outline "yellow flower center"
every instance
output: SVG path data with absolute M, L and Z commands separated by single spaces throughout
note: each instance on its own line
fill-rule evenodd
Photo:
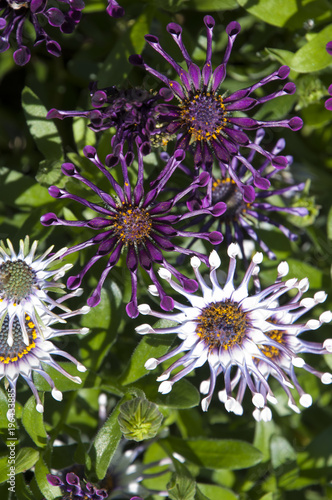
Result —
M 183 101 L 180 107 L 181 109 L 180 118 L 184 126 L 188 127 L 188 132 L 191 134 L 192 142 L 197 141 L 209 141 L 217 138 L 224 128 L 227 122 L 225 107 L 222 96 L 208 92 L 200 92 L 194 96 Z
M 122 241 L 124 244 L 131 245 L 135 244 L 140 245 L 149 235 L 152 228 L 152 220 L 149 213 L 143 208 L 133 207 L 130 203 L 119 208 L 114 218 L 115 219 L 113 225 L 115 233 Z
M 235 345 L 241 345 L 246 333 L 249 322 L 247 314 L 243 312 L 238 304 L 228 299 L 223 302 L 212 303 L 208 306 L 202 309 L 201 313 L 196 320 L 197 324 L 196 329 L 196 334 L 203 340 L 210 350 L 221 347 L 227 350 Z
M 7 313 L 2 323 L 0 335 L 0 363 L 6 364 L 17 361 L 29 353 L 36 345 L 34 341 L 37 337 L 36 328 L 30 317 L 26 313 L 25 318 L 25 325 L 27 332 L 29 341 L 29 345 L 26 345 L 23 341 L 23 335 L 19 320 L 15 317 L 12 325 L 13 341 L 12 346 L 9 346 L 7 341 L 8 337 L 9 321 L 9 317 Z

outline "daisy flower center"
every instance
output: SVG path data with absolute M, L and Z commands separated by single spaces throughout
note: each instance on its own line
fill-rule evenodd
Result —
M 240 306 L 236 303 L 228 299 L 223 302 L 212 303 L 208 306 L 202 309 L 201 313 L 196 320 L 197 324 L 196 329 L 196 333 L 204 342 L 210 350 L 217 348 L 222 348 L 227 349 L 235 345 L 241 345 L 246 333 L 247 327 L 249 323 L 246 313 L 242 312 Z
M 17 260 L 15 261 L 8 261 L 0 265 L 0 294 L 2 298 L 13 300 L 19 302 L 26 297 L 32 292 L 32 288 L 36 281 L 36 273 L 24 260 Z
M 9 333 L 9 317 L 7 313 L 3 321 L 0 334 L 0 363 L 8 364 L 10 362 L 16 362 L 24 356 L 29 353 L 29 351 L 35 347 L 35 340 L 37 336 L 35 325 L 27 314 L 25 316 L 25 325 L 29 341 L 29 345 L 26 345 L 23 340 L 22 329 L 19 320 L 14 318 L 12 327 L 13 343 L 10 347 L 7 341 Z
M 121 239 L 124 244 L 141 244 L 150 234 L 152 227 L 152 221 L 149 213 L 145 209 L 137 207 L 132 207 L 132 205 L 128 205 L 120 207 L 115 217 L 114 228 L 115 226 L 115 234 Z
M 243 195 L 238 188 L 236 184 L 232 179 L 227 178 L 225 179 L 218 179 L 213 181 L 212 188 L 212 199 L 213 205 L 221 201 L 227 204 L 227 208 L 224 214 L 219 217 L 223 221 L 231 221 L 236 220 L 241 213 L 245 212 L 248 205 L 243 200 Z
M 280 353 L 280 351 L 277 347 L 264 345 L 265 346 L 260 346 L 260 350 L 262 351 L 264 355 L 271 359 L 278 358 Z M 273 330 L 269 332 L 265 332 L 266 336 L 282 345 L 284 345 L 285 342 L 284 337 L 284 331 L 277 330 Z
M 191 135 L 193 141 L 209 141 L 211 138 L 216 139 L 225 126 L 227 121 L 225 107 L 222 97 L 209 92 L 201 92 L 183 101 L 181 107 L 180 118 L 183 124 L 188 127 L 188 131 Z

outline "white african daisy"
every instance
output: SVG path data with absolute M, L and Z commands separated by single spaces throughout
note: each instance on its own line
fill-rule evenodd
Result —
M 174 290 L 182 295 L 189 301 L 190 305 L 183 305 L 175 300 L 174 308 L 180 312 L 170 313 L 153 311 L 147 303 L 139 306 L 140 313 L 174 321 L 177 325 L 169 328 L 155 329 L 147 324 L 137 327 L 136 331 L 141 334 L 157 333 L 164 334 L 175 333 L 182 342 L 174 349 L 159 359 L 151 358 L 145 364 L 146 369 L 151 370 L 176 355 L 183 353 L 157 380 L 161 382 L 159 392 L 166 394 L 170 392 L 174 383 L 192 371 L 208 362 L 210 370 L 210 379 L 201 383 L 200 392 L 207 395 L 201 402 L 203 411 L 207 411 L 214 391 L 218 375 L 223 374 L 224 387 L 218 394 L 226 409 L 240 415 L 243 411 L 242 402 L 247 386 L 252 394 L 252 401 L 256 408 L 253 414 L 256 420 L 271 420 L 272 414 L 266 403 L 277 403 L 267 379 L 272 375 L 280 384 L 288 396 L 288 404 L 294 411 L 299 411 L 290 389 L 295 387 L 300 396 L 300 404 L 307 407 L 311 404 L 311 396 L 305 393 L 298 383 L 293 367 L 301 367 L 319 377 L 324 384 L 332 382 L 332 374 L 319 372 L 307 364 L 298 354 L 307 353 L 325 354 L 332 351 L 332 339 L 328 339 L 322 344 L 304 341 L 298 337 L 302 332 L 317 329 L 322 323 L 331 322 L 332 314 L 329 310 L 321 314 L 319 320 L 311 319 L 302 323 L 295 323 L 298 319 L 315 305 L 324 301 L 327 295 L 323 292 L 316 293 L 313 298 L 301 298 L 308 288 L 308 279 L 290 279 L 286 281 L 281 280 L 288 272 L 288 266 L 286 262 L 279 263 L 278 274 L 275 283 L 260 291 L 258 276 L 259 270 L 258 265 L 262 260 L 262 253 L 255 254 L 239 286 L 235 289 L 234 278 L 238 246 L 231 244 L 227 250 L 230 258 L 228 274 L 223 288 L 218 281 L 216 271 L 220 265 L 220 259 L 214 250 L 209 257 L 211 287 L 206 283 L 198 269 L 201 263 L 197 257 L 191 258 L 191 264 L 202 292 L 202 296 L 189 293 L 173 280 L 170 272 L 161 267 L 159 276 L 166 280 Z M 249 296 L 248 284 L 253 276 L 257 292 Z M 171 372 L 180 366 L 184 368 L 170 379 Z M 290 299 L 286 294 L 291 290 L 296 291 L 296 296 Z M 150 292 L 155 296 L 157 291 L 150 287 Z M 283 305 L 278 301 L 283 295 Z M 234 390 L 238 386 L 236 394 Z

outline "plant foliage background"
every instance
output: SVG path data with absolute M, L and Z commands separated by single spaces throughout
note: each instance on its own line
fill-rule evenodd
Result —
M 112 130 L 97 134 L 88 129 L 86 119 L 46 121 L 47 110 L 52 109 L 90 109 L 89 82 L 97 79 L 99 88 L 115 85 L 124 88 L 138 86 L 157 91 L 159 82 L 128 63 L 129 54 L 142 53 L 151 66 L 170 75 L 170 68 L 153 50 L 145 46 L 144 35 L 150 33 L 159 36 L 162 46 L 176 59 L 181 57 L 165 26 L 171 21 L 181 23 L 189 52 L 199 64 L 205 61 L 203 16 L 209 12 L 215 19 L 213 63 L 217 65 L 226 46 L 225 26 L 234 19 L 243 26 L 233 50 L 224 87 L 231 91 L 248 86 L 283 64 L 291 68 L 290 79 L 296 83 L 297 93 L 276 99 L 262 106 L 255 117 L 261 119 L 277 119 L 297 114 L 302 117 L 305 126 L 298 132 L 270 130 L 265 140 L 274 143 L 280 136 L 286 139 L 285 153 L 294 157 L 292 172 L 295 182 L 307 181 L 305 192 L 295 201 L 309 209 L 308 217 L 292 217 L 299 239 L 292 243 L 270 227 L 257 228 L 279 260 L 287 260 L 290 267 L 289 277 L 309 277 L 311 294 L 323 288 L 329 295 L 325 308 L 332 309 L 331 270 L 332 240 L 332 113 L 324 108 L 332 78 L 332 59 L 325 49 L 326 43 L 332 40 L 332 3 L 326 0 L 122 0 L 125 16 L 117 20 L 106 15 L 106 1 L 87 0 L 81 22 L 72 35 L 53 34 L 60 41 L 64 54 L 58 58 L 48 55 L 42 45 L 33 49 L 31 61 L 22 68 L 14 64 L 10 50 L 0 56 L 0 237 L 11 239 L 16 248 L 20 239 L 29 234 L 31 240 L 38 239 L 43 250 L 54 244 L 56 250 L 84 241 L 87 233 L 62 227 L 46 228 L 38 221 L 45 212 L 54 212 L 70 219 L 81 218 L 81 208 L 69 200 L 54 200 L 48 193 L 47 187 L 54 184 L 84 195 L 85 189 L 62 175 L 60 167 L 65 160 L 76 163 L 91 180 L 103 181 L 82 154 L 84 145 L 95 145 L 101 159 L 111 152 Z M 118 425 L 119 403 L 144 395 L 148 400 L 157 404 L 164 417 L 158 437 L 146 443 L 144 462 L 151 462 L 176 452 L 185 458 L 185 463 L 176 462 L 176 477 L 169 475 L 145 481 L 147 487 L 159 490 L 169 489 L 170 499 L 251 500 L 316 500 L 332 498 L 332 390 L 307 372 L 299 374 L 300 384 L 313 396 L 314 404 L 297 415 L 288 408 L 285 395 L 275 387 L 279 402 L 273 409 L 273 421 L 266 423 L 253 421 L 251 399 L 245 400 L 243 417 L 228 413 L 215 397 L 208 412 L 201 412 L 197 387 L 206 374 L 204 367 L 177 383 L 169 395 L 159 394 L 155 371 L 148 373 L 143 366 L 147 358 L 166 353 L 175 336 L 152 336 L 141 338 L 133 328 L 145 321 L 127 318 L 124 308 L 130 297 L 131 285 L 124 263 L 113 270 L 104 286 L 101 303 L 82 318 L 81 325 L 90 328 L 90 333 L 80 338 L 63 338 L 60 346 L 78 359 L 88 368 L 80 387 L 49 369 L 57 387 L 65 393 L 63 402 L 53 401 L 48 384 L 40 377 L 35 377 L 37 388 L 44 392 L 45 414 L 38 414 L 29 388 L 19 379 L 16 408 L 18 445 L 16 494 L 19 499 L 54 499 L 60 492 L 47 484 L 46 473 L 76 464 L 86 464 L 87 477 L 94 481 L 103 478 L 122 434 Z M 0 453 L 0 498 L 7 498 L 8 492 L 6 481 L 7 397 L 3 385 L 0 391 L 0 430 L 2 438 Z M 102 269 L 98 263 L 83 284 L 84 294 L 75 300 L 78 307 L 86 302 Z M 156 150 L 146 158 L 146 174 L 155 177 L 164 165 Z M 263 284 L 274 280 L 276 264 L 265 257 L 261 267 Z M 146 290 L 150 281 L 143 273 L 139 276 L 138 303 L 152 301 Z M 98 415 L 98 398 L 101 393 L 107 394 L 107 419 L 103 427 Z M 323 372 L 332 367 L 330 356 L 305 358 Z M 310 335 L 322 342 L 332 334 L 327 324 Z M 67 259 L 79 268 L 87 257 L 75 253 Z M 197 248 L 210 252 L 212 245 L 199 241 Z M 190 272 L 189 262 L 185 259 L 182 270 Z M 76 375 L 76 368 L 68 365 L 65 369 Z M 317 318 L 322 310 L 318 306 L 314 314 Z M 145 500 L 158 499 L 158 495 L 150 495 Z

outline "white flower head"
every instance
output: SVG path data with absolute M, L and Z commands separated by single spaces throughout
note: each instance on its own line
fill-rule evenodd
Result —
M 53 326 L 57 323 L 65 324 L 67 319 L 78 314 L 85 314 L 91 309 L 86 306 L 73 311 L 62 303 L 68 299 L 80 295 L 83 290 L 80 289 L 62 296 L 56 300 L 49 297 L 46 290 L 50 287 L 58 286 L 48 278 L 56 279 L 63 274 L 65 266 L 56 270 L 46 270 L 64 251 L 63 250 L 45 260 L 45 256 L 50 253 L 51 249 L 47 250 L 44 255 L 34 260 L 34 256 L 37 246 L 37 241 L 32 246 L 30 252 L 25 252 L 29 242 L 26 237 L 25 242 L 21 241 L 19 253 L 16 255 L 9 241 L 7 243 L 11 255 L 7 255 L 2 244 L 0 248 L 0 346 L 0 379 L 5 378 L 12 390 L 16 391 L 17 381 L 20 375 L 27 382 L 35 397 L 37 410 L 42 413 L 43 407 L 38 392 L 33 380 L 33 372 L 39 373 L 48 383 L 52 389 L 51 393 L 54 399 L 61 401 L 62 395 L 45 369 L 45 365 L 49 365 L 68 378 L 76 383 L 81 383 L 80 377 L 71 375 L 52 358 L 54 354 L 61 356 L 75 364 L 79 372 L 86 371 L 85 367 L 71 355 L 55 346 L 51 340 L 56 337 L 72 334 L 84 334 L 88 333 L 88 328 L 56 330 Z M 57 314 L 54 309 L 61 309 Z
M 258 280 L 257 264 L 262 262 L 262 253 L 255 253 L 240 284 L 236 288 L 234 281 L 237 254 L 235 244 L 228 248 L 229 266 L 227 277 L 223 288 L 219 283 L 216 270 L 221 264 L 214 251 L 209 260 L 211 288 L 204 280 L 194 260 L 191 265 L 201 289 L 200 295 L 189 293 L 168 275 L 167 280 L 171 287 L 186 298 L 190 305 L 176 302 L 174 307 L 181 312 L 175 314 L 150 310 L 149 314 L 158 318 L 171 319 L 178 324 L 174 327 L 162 329 L 153 329 L 154 334 L 175 333 L 181 341 L 177 347 L 159 359 L 147 360 L 145 367 L 150 370 L 155 368 L 161 363 L 181 353 L 173 364 L 157 378 L 160 382 L 159 391 L 164 394 L 172 390 L 173 384 L 189 373 L 207 362 L 210 369 L 210 378 L 201 384 L 201 392 L 206 396 L 202 401 L 202 410 L 207 411 L 212 398 L 219 375 L 224 374 L 223 386 L 217 395 L 227 410 L 239 415 L 243 413 L 242 403 L 247 386 L 251 391 L 253 404 L 256 408 L 253 413 L 255 419 L 267 421 L 273 417 L 267 403 L 278 403 L 268 383 L 269 376 L 275 377 L 287 395 L 289 407 L 295 411 L 299 411 L 291 390 L 295 388 L 299 395 L 300 404 L 305 407 L 310 406 L 312 399 L 299 385 L 294 368 L 301 368 L 319 377 L 324 384 L 332 382 L 332 374 L 319 372 L 306 363 L 299 354 L 306 353 L 325 354 L 332 351 L 332 340 L 328 339 L 322 344 L 302 340 L 298 337 L 302 332 L 316 329 L 323 323 L 331 321 L 332 315 L 328 310 L 317 319 L 303 322 L 298 321 L 301 317 L 317 304 L 325 300 L 326 296 L 323 291 L 316 293 L 314 299 L 309 298 L 301 299 L 308 286 L 308 280 L 289 279 L 285 281 L 280 280 L 288 273 L 288 265 L 283 262 L 278 266 L 276 282 L 262 290 Z M 257 288 L 255 293 L 249 294 L 249 284 L 252 277 Z M 148 324 L 137 328 L 136 331 L 141 334 L 149 333 Z M 296 294 L 294 298 L 287 297 L 289 290 L 294 290 Z M 182 366 L 183 368 L 171 377 L 172 371 Z M 143 313 L 147 315 L 147 309 L 145 305 Z M 282 306 L 279 300 L 282 296 Z
M 25 316 L 28 315 L 32 320 L 38 333 L 42 335 L 44 326 L 40 314 L 44 317 L 48 315 L 60 318 L 53 310 L 55 304 L 64 311 L 69 311 L 66 307 L 49 296 L 49 290 L 58 290 L 64 288 L 63 284 L 57 282 L 72 265 L 67 263 L 59 267 L 60 258 L 68 248 L 63 248 L 55 253 L 51 254 L 53 247 L 48 248 L 41 256 L 35 256 L 39 241 L 34 241 L 30 248 L 29 238 L 27 235 L 24 240 L 20 240 L 18 253 L 16 253 L 10 240 L 7 239 L 7 247 L 2 240 L 0 246 L 0 323 L 9 315 L 7 346 L 12 346 L 14 341 L 12 328 L 15 317 L 19 322 L 22 330 L 23 341 L 27 347 L 29 343 L 29 335 L 25 327 Z

